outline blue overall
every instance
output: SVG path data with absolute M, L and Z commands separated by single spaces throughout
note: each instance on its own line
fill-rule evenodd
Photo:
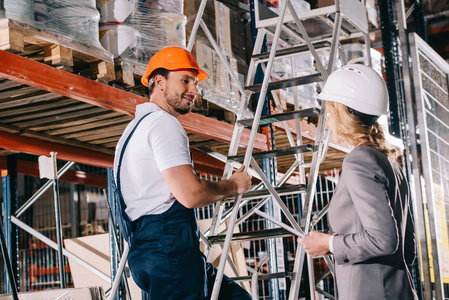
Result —
M 169 210 L 161 214 L 144 216 L 133 222 L 132 227 L 131 246 L 128 258 L 128 262 L 133 278 L 139 287 L 150 295 L 151 300 L 195 300 L 210 299 L 217 269 L 207 262 L 199 247 L 199 233 L 193 209 L 187 209 L 176 200 Z M 251 296 L 247 292 L 228 277 L 224 276 L 220 292 L 219 299 L 227 300 L 232 299 L 250 300 Z

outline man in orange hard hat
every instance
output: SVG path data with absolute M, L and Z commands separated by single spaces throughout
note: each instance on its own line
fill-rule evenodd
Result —
M 129 236 L 124 236 L 130 245 L 128 261 L 133 278 L 140 288 L 150 295 L 151 300 L 180 299 L 209 299 L 216 274 L 216 269 L 206 261 L 199 248 L 199 233 L 193 208 L 207 206 L 231 194 L 240 194 L 245 192 L 251 187 L 251 176 L 242 168 L 236 171 L 229 179 L 216 182 L 200 181 L 195 174 L 191 161 L 188 138 L 177 117 L 190 111 L 197 93 L 197 82 L 209 77 L 199 66 L 194 56 L 187 50 L 177 47 L 169 47 L 160 51 L 153 56 L 142 79 L 142 83 L 149 88 L 149 102 L 137 106 L 135 118 L 127 127 L 117 145 L 113 173 L 117 174 L 116 183 L 121 193 L 123 201 L 123 217 L 118 221 L 124 221 L 130 228 Z M 225 276 L 221 287 L 219 299 L 251 299 L 250 295 L 242 288 Z

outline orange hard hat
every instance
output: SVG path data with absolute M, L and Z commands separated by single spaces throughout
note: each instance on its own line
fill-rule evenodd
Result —
M 195 57 L 188 51 L 180 47 L 167 47 L 157 52 L 150 60 L 148 64 L 144 75 L 142 76 L 141 81 L 143 85 L 148 86 L 149 77 L 150 77 L 154 70 L 162 68 L 173 71 L 173 70 L 184 69 L 195 69 L 198 73 L 198 81 L 201 81 L 205 79 L 209 76 L 207 73 L 200 69 L 197 61 Z

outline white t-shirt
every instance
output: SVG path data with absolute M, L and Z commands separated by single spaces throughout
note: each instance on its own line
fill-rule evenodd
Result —
M 164 180 L 161 174 L 163 170 L 180 165 L 191 164 L 188 136 L 177 119 L 153 103 L 145 103 L 137 106 L 134 120 L 129 123 L 118 143 L 116 149 L 114 163 L 114 174 L 115 180 L 120 152 L 127 137 L 139 119 L 147 113 L 151 111 L 150 115 L 144 118 L 135 131 L 127 146 L 122 160 L 120 177 L 122 194 L 127 207 L 126 212 L 133 221 L 143 215 L 154 214 L 160 214 L 168 210 L 172 205 L 175 199 Z

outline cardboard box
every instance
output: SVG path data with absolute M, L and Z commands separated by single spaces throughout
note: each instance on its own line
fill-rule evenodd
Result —
M 110 257 L 109 253 L 110 237 L 108 233 L 97 235 L 64 240 L 65 248 L 70 252 L 83 260 L 101 272 L 110 277 Z M 75 288 L 94 286 L 102 287 L 104 291 L 111 287 L 111 283 L 105 281 L 101 278 L 72 260 L 69 259 L 70 268 Z M 128 282 L 131 293 L 132 299 L 141 299 L 141 290 L 135 283 L 132 277 L 128 277 Z M 83 298 L 73 298 L 76 299 L 85 299 Z

